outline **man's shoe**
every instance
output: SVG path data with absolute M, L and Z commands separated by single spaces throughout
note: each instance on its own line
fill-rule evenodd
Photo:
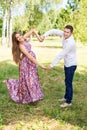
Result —
M 61 102 L 66 101 L 66 99 L 64 98 L 60 99 L 57 100 Z
M 60 107 L 64 108 L 72 105 L 71 103 L 63 103 L 65 104 L 61 104 Z

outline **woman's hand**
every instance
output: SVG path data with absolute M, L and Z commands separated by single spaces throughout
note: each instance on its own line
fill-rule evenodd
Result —
M 53 68 L 50 66 L 44 66 L 43 64 L 39 64 L 40 67 L 46 70 L 51 70 Z
M 42 64 L 38 65 L 43 69 L 46 69 L 46 67 Z
M 53 68 L 50 66 L 45 67 L 46 70 L 51 70 Z

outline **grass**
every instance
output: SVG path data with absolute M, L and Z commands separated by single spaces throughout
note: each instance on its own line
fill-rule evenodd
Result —
M 24 105 L 25 104 L 19 104 L 12 101 L 7 90 L 7 88 L 3 81 L 4 80 L 11 77 L 12 78 L 18 78 L 18 68 L 14 63 L 12 59 L 11 50 L 11 49 L 4 46 L 0 48 L 0 130 L 87 130 L 87 58 L 86 54 L 87 50 L 87 46 L 82 45 L 79 43 L 77 43 L 78 63 L 78 67 L 75 75 L 73 84 L 74 86 L 74 91 L 73 104 L 71 107 L 65 108 L 60 108 L 60 104 L 57 99 L 63 97 L 65 89 L 64 86 L 64 77 L 63 64 L 63 60 L 56 66 L 50 71 L 47 71 L 40 68 L 38 68 L 39 76 L 41 84 L 43 89 L 44 95 L 44 100 L 37 102 L 32 104 L 32 103 Z M 51 40 L 46 40 L 42 43 L 38 43 L 37 41 L 34 41 L 30 44 L 32 44 L 32 48 L 36 54 L 37 55 L 37 59 L 45 65 L 49 65 L 56 55 L 60 52 L 61 48 L 61 40 L 59 39 L 53 39 Z

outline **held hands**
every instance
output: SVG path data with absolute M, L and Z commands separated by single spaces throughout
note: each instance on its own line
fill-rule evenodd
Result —
M 49 66 L 42 66 L 40 67 L 46 70 L 50 70 L 53 69 Z
M 39 36 L 39 39 L 37 39 L 41 42 L 43 42 L 45 38 L 44 36 Z
M 52 68 L 49 66 L 45 66 L 41 64 L 40 67 L 43 69 L 47 70 L 51 70 Z
M 45 38 L 44 36 L 39 36 L 41 35 L 37 34 L 37 39 L 38 37 L 39 42 L 43 42 Z
M 44 65 L 40 65 L 40 66 L 42 69 L 46 69 L 46 67 Z
M 50 66 L 45 67 L 46 70 L 51 70 L 53 68 Z
M 32 33 L 36 35 L 37 39 L 41 42 L 43 42 L 45 38 L 44 36 L 40 36 L 36 30 L 34 29 L 32 29 Z

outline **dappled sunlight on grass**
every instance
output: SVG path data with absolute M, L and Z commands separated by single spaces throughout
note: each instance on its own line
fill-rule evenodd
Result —
M 23 105 L 25 104 L 20 104 L 16 103 L 11 100 L 6 87 L 2 80 L 8 78 L 8 77 L 12 77 L 17 78 L 18 74 L 18 71 L 16 66 L 4 62 L 0 63 L 0 64 L 2 67 L 2 69 L 0 71 L 2 71 L 2 76 L 0 76 L 1 81 L 0 83 L 1 89 L 0 87 L 0 92 L 1 98 L 0 96 L 0 101 L 2 120 L 2 126 L 5 125 L 8 130 L 10 130 L 11 127 L 13 129 L 11 130 L 16 130 L 17 127 L 20 130 L 22 130 L 22 128 L 27 128 L 23 130 L 28 130 L 29 127 L 36 130 L 40 129 L 45 130 L 51 130 L 51 127 L 55 126 L 53 130 L 57 130 L 58 128 L 61 130 L 65 129 L 66 130 L 70 128 L 70 130 L 83 130 L 83 127 L 85 127 L 86 119 L 86 114 L 85 116 L 86 111 L 85 104 L 83 104 L 83 100 L 85 103 L 87 100 L 86 98 L 84 101 L 84 92 L 86 92 L 86 88 L 84 85 L 84 87 L 82 86 L 85 81 L 86 83 L 86 79 L 84 79 L 86 73 L 84 73 L 84 77 L 80 75 L 77 71 L 75 78 L 74 84 L 75 86 L 75 90 L 77 90 L 74 94 L 73 106 L 72 106 L 69 108 L 61 109 L 59 105 L 58 98 L 62 97 L 64 93 L 64 79 L 63 68 L 59 66 L 50 71 L 45 71 L 40 68 L 38 69 L 40 78 L 40 82 L 41 82 L 45 97 L 43 98 L 45 99 L 36 103 L 29 104 Z M 79 84 L 77 84 L 81 81 L 83 81 Z M 81 86 L 82 87 L 83 87 L 83 92 L 82 90 Z M 79 112 L 81 112 L 80 116 L 79 113 Z M 6 64 L 6 69 L 5 67 Z M 22 112 L 23 114 L 20 113 Z M 36 123 L 38 122 L 39 124 Z
M 69 124 L 60 120 L 51 119 L 43 116 L 44 117 L 41 117 L 38 119 L 34 117 L 34 119 L 28 122 L 29 121 L 22 120 L 17 122 L 13 122 L 11 123 L 7 126 L 5 126 L 3 130 L 17 130 L 15 129 L 22 130 L 64 130 L 65 127 L 66 130 L 74 130 L 72 129 L 77 130 L 78 129 L 79 130 L 80 128 L 80 127 Z M 64 124 L 64 127 L 63 126 Z

